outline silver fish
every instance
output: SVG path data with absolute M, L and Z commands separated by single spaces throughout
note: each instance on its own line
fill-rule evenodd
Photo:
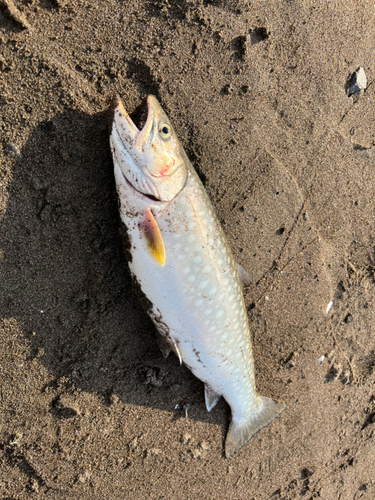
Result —
M 285 405 L 259 395 L 255 389 L 254 366 L 250 334 L 240 279 L 244 282 L 250 280 L 247 272 L 237 265 L 203 186 L 177 138 L 171 123 L 155 97 L 148 95 L 146 108 L 137 126 L 127 113 L 120 100 L 116 102 L 110 139 L 121 221 L 126 225 L 128 265 L 139 296 L 160 333 L 159 346 L 166 357 L 172 349 L 178 357 L 205 385 L 205 399 L 208 412 L 215 406 L 222 395 L 231 407 L 232 419 L 225 442 L 226 458 L 238 450 L 256 433 L 281 413 Z

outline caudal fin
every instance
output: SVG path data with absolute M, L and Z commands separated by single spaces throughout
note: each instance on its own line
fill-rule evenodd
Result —
M 286 405 L 283 403 L 277 403 L 271 399 L 261 396 L 261 404 L 257 412 L 250 416 L 247 420 L 238 422 L 231 422 L 227 435 L 225 445 L 225 454 L 228 459 L 233 453 L 237 451 L 249 441 L 252 436 L 272 421 L 285 409 Z

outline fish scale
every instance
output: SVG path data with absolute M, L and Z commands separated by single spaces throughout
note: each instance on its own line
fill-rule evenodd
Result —
M 137 129 L 120 102 L 116 105 L 111 137 L 111 145 L 114 162 L 116 186 L 120 202 L 120 216 L 127 228 L 128 245 L 131 257 L 127 263 L 139 294 L 160 334 L 159 344 L 165 356 L 172 349 L 179 358 L 205 385 L 206 409 L 211 410 L 222 395 L 231 407 L 232 419 L 226 439 L 225 452 L 228 457 L 243 446 L 253 434 L 269 423 L 284 409 L 285 405 L 259 395 L 256 390 L 251 340 L 244 299 L 237 266 L 226 238 L 203 186 L 180 144 L 166 115 L 154 97 L 148 96 L 148 117 L 141 131 Z M 242 276 L 248 277 L 246 272 L 241 269 Z

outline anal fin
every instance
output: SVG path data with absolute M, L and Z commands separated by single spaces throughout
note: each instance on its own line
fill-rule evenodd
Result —
M 277 417 L 287 406 L 283 403 L 278 403 L 266 397 L 260 396 L 261 403 L 257 411 L 245 420 L 241 420 L 236 422 L 232 420 L 227 435 L 225 445 L 225 452 L 226 458 L 229 458 L 233 453 L 237 451 L 249 441 L 251 437 Z
M 205 384 L 205 400 L 207 411 L 211 411 L 217 403 L 219 399 L 221 396 L 221 394 L 219 394 L 212 389 L 211 386 L 206 383 Z
M 245 287 L 249 286 L 252 282 L 253 281 L 251 277 L 243 267 L 239 264 L 237 264 L 238 268 L 238 272 L 239 278 L 243 287 Z

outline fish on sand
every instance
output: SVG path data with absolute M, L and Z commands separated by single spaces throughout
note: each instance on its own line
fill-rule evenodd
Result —
M 170 121 L 155 97 L 149 96 L 137 119 L 132 120 L 119 99 L 115 104 L 110 140 L 119 205 L 120 217 L 126 228 L 126 250 L 129 267 L 138 296 L 156 326 L 159 336 L 158 343 L 165 357 L 172 350 L 185 365 L 204 383 L 206 408 L 210 411 L 222 395 L 231 408 L 232 417 L 225 443 L 225 456 L 229 457 L 238 450 L 256 433 L 279 415 L 286 406 L 258 394 L 256 390 L 251 339 L 242 288 L 251 278 L 235 261 L 223 231 L 204 188 L 178 139 Z

